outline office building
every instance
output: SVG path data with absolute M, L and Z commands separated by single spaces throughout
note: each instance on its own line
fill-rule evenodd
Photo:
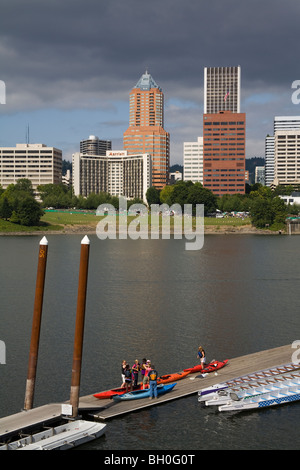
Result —
M 81 153 L 74 153 L 72 159 L 72 173 L 74 194 L 86 197 L 92 193 L 106 192 L 113 196 L 123 196 L 129 199 L 139 198 L 146 202 L 146 194 L 147 190 L 152 184 L 152 173 L 151 156 L 148 154 L 128 155 L 127 151 L 122 150 L 118 151 L 111 151 L 106 151 L 106 156 L 94 155 L 85 155 Z
M 256 166 L 255 169 L 255 183 L 258 183 L 264 186 L 265 184 L 265 166 Z
M 82 140 L 80 143 L 80 153 L 87 155 L 106 155 L 106 151 L 111 150 L 112 146 L 112 144 L 110 140 L 102 140 L 97 137 L 98 136 L 90 135 L 88 139 Z
M 274 136 L 269 136 L 268 134 L 265 139 L 265 185 L 269 187 L 273 184 L 274 178 L 274 162 L 275 158 L 274 145 Z
M 204 72 L 204 114 L 212 114 L 217 113 L 220 111 L 230 111 L 240 113 L 240 100 L 241 78 L 241 69 L 239 65 L 234 67 L 205 67 Z
M 16 147 L 0 147 L 0 184 L 5 190 L 9 184 L 15 184 L 20 178 L 25 178 L 30 180 L 34 191 L 36 192 L 39 185 L 52 184 L 57 184 L 62 182 L 62 151 L 53 147 L 48 147 L 43 144 L 16 144 Z
M 289 185 L 300 184 L 300 129 L 293 129 L 289 130 L 276 130 L 274 138 L 274 150 L 275 154 L 274 169 L 274 183 L 277 185 Z
M 274 134 L 276 131 L 283 130 L 300 129 L 300 116 L 275 116 L 274 119 Z
M 123 146 L 129 155 L 146 154 L 150 154 L 152 159 L 152 185 L 158 189 L 162 189 L 168 183 L 170 149 L 170 138 L 169 133 L 164 130 L 164 96 L 162 90 L 156 83 L 150 74 L 146 71 L 142 76 L 130 93 L 129 126 L 123 136 Z
M 183 154 L 184 174 L 183 181 L 191 181 L 194 183 L 198 182 L 203 183 L 203 137 L 198 137 L 198 140 L 195 142 L 184 142 L 183 147 Z
M 225 194 L 245 193 L 245 122 L 246 120 L 245 113 L 234 113 L 230 111 L 220 111 L 219 113 L 211 114 L 204 114 L 203 119 L 203 185 L 219 197 Z
M 298 131 L 300 131 L 300 116 L 275 116 L 273 125 L 274 131 L 274 136 L 267 136 L 265 140 L 265 177 L 267 186 L 276 186 L 279 184 L 292 184 L 294 180 L 294 184 L 298 184 L 299 177 L 298 172 L 298 154 L 297 139 Z

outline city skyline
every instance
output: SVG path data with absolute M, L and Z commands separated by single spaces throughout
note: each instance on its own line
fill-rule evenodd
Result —
M 0 104 L 0 146 L 12 146 L 25 141 L 29 125 L 31 143 L 41 143 L 63 149 L 63 158 L 71 161 L 72 153 L 78 151 L 80 141 L 91 134 L 112 142 L 112 148 L 122 149 L 123 132 L 127 129 L 129 112 L 128 97 L 134 81 L 147 69 L 163 89 L 165 98 L 165 127 L 170 133 L 170 164 L 183 163 L 183 142 L 195 141 L 201 133 L 204 104 L 204 67 L 241 66 L 241 111 L 247 115 L 246 157 L 264 156 L 265 137 L 273 131 L 274 115 L 300 115 L 300 105 L 292 103 L 292 83 L 299 78 L 296 57 L 299 5 L 289 0 L 283 3 L 276 0 L 254 1 L 248 4 L 232 0 L 211 5 L 192 0 L 188 3 L 177 0 L 165 0 L 163 4 L 153 0 L 151 5 L 133 0 L 125 2 L 114 0 L 103 6 L 93 0 L 73 0 L 71 9 L 68 2 L 37 3 L 33 0 L 26 1 L 13 0 L 2 7 L 0 35 L 0 53 L 1 67 L 0 78 L 6 85 L 6 104 Z

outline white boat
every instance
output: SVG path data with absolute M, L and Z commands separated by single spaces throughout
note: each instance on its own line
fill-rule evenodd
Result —
M 234 393 L 239 399 L 271 391 L 279 386 L 288 384 L 293 385 L 300 383 L 300 371 L 298 372 L 288 373 L 275 376 L 269 379 L 253 381 L 246 384 L 235 387 L 228 387 L 227 389 L 219 390 L 209 394 L 197 397 L 199 402 L 205 402 L 206 406 L 215 405 L 219 405 L 226 402 L 230 399 L 230 395 Z
M 231 390 L 224 393 L 220 393 L 215 395 L 209 400 L 205 401 L 205 406 L 217 406 L 225 404 L 229 404 L 233 401 L 243 400 L 248 399 L 259 397 L 264 395 L 268 393 L 274 393 L 282 391 L 280 390 L 285 390 L 290 387 L 300 387 L 300 378 L 297 380 L 293 379 L 289 380 L 285 380 L 283 383 L 277 384 L 262 385 L 260 386 L 254 387 L 251 389 L 235 392 Z
M 41 432 L 27 436 L 18 440 L 0 446 L 0 450 L 67 450 L 98 438 L 104 434 L 106 425 L 102 423 L 92 422 L 84 420 L 74 420 L 58 426 L 50 428 Z
M 246 410 L 263 408 L 278 405 L 284 404 L 300 400 L 300 385 L 298 385 L 283 387 L 275 391 L 268 392 L 254 397 L 244 398 L 240 400 L 238 399 L 233 399 L 227 404 L 222 405 L 218 407 L 218 411 L 242 411 Z
M 295 363 L 289 363 L 283 365 L 259 371 L 246 375 L 235 378 L 228 381 L 222 382 L 206 388 L 204 388 L 198 391 L 198 401 L 205 401 L 206 398 L 203 398 L 204 396 L 218 391 L 219 390 L 224 390 L 232 387 L 236 387 L 241 386 L 255 381 L 272 377 L 294 371 L 300 369 L 300 365 Z

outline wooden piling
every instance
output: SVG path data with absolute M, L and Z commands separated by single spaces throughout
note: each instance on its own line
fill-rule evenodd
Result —
M 38 354 L 40 333 L 43 301 L 46 269 L 48 245 L 47 237 L 43 237 L 40 242 L 39 249 L 38 262 L 36 286 L 34 306 L 31 339 L 29 357 L 25 396 L 24 409 L 28 410 L 32 409 L 33 405 L 34 394 Z
M 88 268 L 89 256 L 89 249 L 90 241 L 86 235 L 81 242 L 80 266 L 79 270 L 78 293 L 77 304 L 76 319 L 74 343 L 72 373 L 70 399 L 70 403 L 72 407 L 72 417 L 76 418 L 78 415 L 79 395 L 80 387 L 81 370 L 82 358 L 85 314 L 86 298 L 87 288 Z

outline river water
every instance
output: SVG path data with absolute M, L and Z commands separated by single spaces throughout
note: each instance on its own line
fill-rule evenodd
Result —
M 181 370 L 197 363 L 196 355 L 199 344 L 205 347 L 208 360 L 231 358 L 287 344 L 300 339 L 300 238 L 296 236 L 206 235 L 202 250 L 186 252 L 184 240 L 101 240 L 91 234 L 88 288 L 80 395 L 86 395 L 120 385 L 120 365 L 124 358 L 132 364 L 137 357 L 151 359 L 160 375 Z M 220 413 L 213 407 L 205 408 L 198 403 L 196 395 L 109 421 L 105 436 L 82 448 L 104 450 L 126 450 L 281 449 L 300 449 L 300 403 L 251 412 L 234 414 Z M 38 366 L 34 406 L 68 400 L 70 391 L 81 235 L 47 235 L 49 246 Z M 21 411 L 24 401 L 36 277 L 38 249 L 41 236 L 1 236 L 0 241 L 1 266 L 0 271 L 1 316 L 0 339 L 6 345 L 6 364 L 0 364 L 0 417 Z

